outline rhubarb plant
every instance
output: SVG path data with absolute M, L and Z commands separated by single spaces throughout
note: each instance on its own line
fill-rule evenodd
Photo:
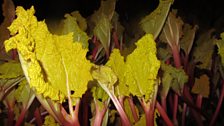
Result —
M 112 0 L 100 1 L 99 6 L 92 14 L 87 16 L 78 11 L 74 11 L 64 14 L 64 18 L 60 19 L 48 19 L 40 21 L 35 15 L 35 5 L 29 9 L 25 9 L 21 6 L 16 7 L 11 0 L 5 0 L 2 8 L 4 19 L 0 27 L 0 125 L 14 125 L 18 126 L 23 125 L 61 125 L 70 126 L 74 125 L 93 126 L 119 125 L 126 126 L 183 125 L 199 125 L 197 126 L 221 124 L 217 120 L 221 118 L 222 104 L 224 96 L 223 41 L 224 37 L 223 33 L 219 34 L 215 28 L 210 28 L 201 30 L 200 24 L 188 22 L 181 17 L 178 10 L 173 10 L 173 5 L 176 2 L 172 0 L 158 0 L 154 10 L 147 12 L 139 19 L 134 21 L 134 25 L 129 25 L 129 17 L 120 17 L 123 16 L 117 7 L 120 1 Z M 133 31 L 126 31 L 132 29 Z

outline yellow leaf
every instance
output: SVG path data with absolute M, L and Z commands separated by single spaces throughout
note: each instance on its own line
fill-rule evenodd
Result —
M 157 59 L 156 54 L 156 44 L 151 34 L 147 34 L 144 36 L 136 43 L 137 47 L 131 54 L 127 56 L 126 67 L 126 71 L 125 76 L 127 80 L 127 83 L 129 87 L 129 91 L 134 95 L 140 97 L 144 97 L 145 101 L 152 99 L 153 96 L 155 92 L 154 93 L 155 86 L 158 86 L 156 80 L 157 82 L 157 77 L 158 71 L 160 67 L 160 61 Z
M 118 95 L 121 96 L 129 96 L 129 93 L 124 74 L 126 69 L 125 70 L 125 66 L 124 57 L 122 56 L 121 55 L 118 49 L 113 49 L 113 52 L 112 52 L 108 61 L 106 64 L 107 66 L 111 67 L 111 68 L 114 72 L 118 78 L 118 80 L 119 80 L 115 90 Z
M 208 76 L 205 74 L 204 74 L 198 79 L 196 79 L 195 83 L 192 89 L 192 92 L 196 94 L 201 94 L 202 96 L 207 98 L 209 95 L 210 89 L 209 84 L 210 84 Z
M 47 27 L 44 21 L 37 21 L 37 19 L 34 15 L 34 8 L 32 7 L 26 11 L 21 7 L 17 7 L 16 11 L 17 17 L 9 28 L 12 36 L 9 40 L 5 41 L 5 46 L 7 51 L 13 49 L 17 49 L 19 53 L 23 69 L 31 88 L 34 88 L 38 94 L 42 94 L 45 96 L 57 101 L 64 101 L 68 91 L 75 91 L 72 95 L 73 98 L 80 98 L 86 92 L 87 88 L 88 81 L 93 79 L 90 72 L 92 65 L 86 58 L 87 49 L 83 49 L 81 44 L 77 42 L 73 42 L 73 37 L 72 33 L 65 35 L 57 36 L 59 35 L 53 35 L 49 32 Z
M 113 90 L 113 87 L 117 80 L 117 77 L 110 67 L 106 66 L 96 66 L 96 69 L 92 71 L 92 75 L 94 79 L 95 79 L 99 82 L 105 86 L 109 89 Z

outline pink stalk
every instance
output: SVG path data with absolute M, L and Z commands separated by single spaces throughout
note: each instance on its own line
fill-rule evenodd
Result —
M 27 109 L 25 108 L 23 108 L 22 112 L 21 112 L 19 117 L 17 121 L 15 126 L 21 126 L 21 125 L 23 122 Z
M 214 115 L 213 115 L 211 120 L 209 126 L 213 126 L 214 125 L 218 115 L 220 111 L 224 96 L 224 81 L 223 79 L 222 84 L 221 95 L 220 95 L 217 107 L 216 108 Z
M 119 101 L 115 96 L 116 95 L 112 95 L 111 93 L 107 94 L 109 95 L 115 106 L 118 112 L 119 113 L 122 120 L 123 125 L 126 126 L 131 126 L 131 124 L 123 108 L 122 107 L 122 106 Z
M 133 101 L 132 97 L 128 97 L 128 101 L 132 112 L 133 117 L 136 123 L 139 119 L 138 118 L 138 116 L 137 112 L 135 106 L 135 105 Z
M 154 100 L 151 102 L 146 103 L 144 99 L 140 99 L 142 100 L 139 100 L 141 104 L 141 106 L 142 106 L 145 113 L 146 125 L 147 126 L 154 126 L 154 113 L 155 107 L 154 109 L 155 105 L 155 100 Z
M 8 107 L 8 115 L 7 126 L 13 126 L 14 119 L 14 115 L 13 106 L 12 108 L 8 102 L 7 101 Z
M 156 107 L 160 114 L 164 120 L 167 126 L 174 126 L 172 122 L 169 118 L 165 111 L 164 110 L 159 103 L 160 102 L 156 102 Z
M 174 61 L 176 68 L 180 68 L 181 66 L 181 62 L 180 58 L 179 49 L 178 45 L 173 45 L 172 52 L 174 60 Z M 174 101 L 173 116 L 173 120 L 175 124 L 178 124 L 177 117 L 178 102 L 178 95 L 176 94 L 174 94 Z
M 119 49 L 120 47 L 119 41 L 117 35 L 116 31 L 113 31 L 113 38 L 115 45 L 115 47 Z
M 35 115 L 36 122 L 38 126 L 42 126 L 43 122 L 42 121 L 41 114 L 39 110 L 39 108 L 36 108 L 36 109 L 34 113 L 34 117 Z
M 107 110 L 107 106 L 105 104 L 102 109 L 101 111 L 96 101 L 95 103 L 96 109 L 96 113 L 94 121 L 94 125 L 92 126 L 101 126 L 103 121 L 104 116 Z
M 162 96 L 161 99 L 162 107 L 166 113 L 167 110 L 166 99 L 166 96 Z
M 196 106 L 201 110 L 202 101 L 203 97 L 201 94 L 198 94 L 196 102 Z

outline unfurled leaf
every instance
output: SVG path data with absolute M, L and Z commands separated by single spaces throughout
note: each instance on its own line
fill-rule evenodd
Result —
M 183 87 L 186 82 L 188 81 L 188 77 L 184 71 L 183 69 L 178 69 L 174 67 L 173 67 L 170 65 L 168 65 L 164 63 L 162 63 L 161 66 L 162 72 L 163 70 L 162 83 L 162 88 L 161 92 L 162 96 L 167 96 L 169 89 L 172 88 L 176 93 L 181 94 L 182 90 L 183 92 Z
M 180 41 L 180 45 L 181 47 L 184 51 L 186 55 L 189 55 L 192 48 L 193 43 L 195 38 L 196 31 L 198 26 L 196 26 L 192 27 L 191 25 L 187 24 L 185 24 L 183 28 L 183 36 L 181 40 Z
M 2 79 L 6 79 L 15 78 L 21 76 L 23 76 L 23 72 L 21 66 L 19 62 L 9 61 L 11 62 L 3 63 L 5 64 L 0 64 L 0 78 Z
M 218 47 L 218 53 L 221 57 L 221 61 L 224 66 L 224 32 L 222 33 L 221 33 L 220 37 L 221 35 L 221 39 L 217 40 L 216 39 L 216 44 Z
M 160 61 L 157 59 L 156 54 L 156 44 L 152 35 L 148 34 L 147 34 L 144 36 L 136 43 L 137 47 L 131 54 L 127 56 L 126 67 L 126 71 L 125 76 L 127 80 L 126 79 L 128 87 L 129 85 L 129 90 L 133 95 L 138 97 L 143 98 L 147 101 L 152 99 L 155 92 L 154 90 L 156 85 L 158 87 L 157 78 L 158 71 L 160 67 Z
M 172 11 L 173 12 L 170 12 L 165 24 L 163 28 L 162 35 L 161 33 L 160 38 L 163 42 L 167 42 L 172 49 L 174 46 L 178 46 L 179 48 L 179 39 L 181 38 L 182 34 L 182 28 L 183 22 L 181 18 L 176 16 L 176 12 Z
M 170 9 L 170 7 L 173 2 L 173 0 L 159 0 L 159 4 L 157 8 L 151 13 L 142 19 L 140 23 L 141 27 L 145 32 L 153 35 L 155 40 L 157 37 L 161 31 L 161 29 L 162 29 L 165 22 Z
M 90 72 L 92 65 L 86 58 L 87 49 L 83 49 L 81 44 L 77 42 L 73 42 L 73 37 L 72 33 L 65 35 L 60 36 L 56 35 L 52 35 L 48 30 L 45 22 L 38 22 L 35 16 L 33 15 L 35 11 L 33 7 L 26 11 L 21 7 L 17 7 L 17 17 L 9 28 L 12 36 L 9 40 L 5 41 L 5 46 L 7 51 L 13 49 L 17 49 L 19 53 L 22 66 L 23 69 L 31 88 L 35 89 L 36 93 L 41 94 L 52 99 L 52 100 L 61 101 L 65 100 L 68 91 L 75 91 L 71 96 L 73 98 L 80 98 L 86 92 L 87 88 L 88 81 L 92 79 Z
M 82 43 L 82 44 L 84 48 L 88 48 L 88 44 L 89 46 L 88 42 L 89 38 L 86 33 L 82 30 L 80 28 L 77 22 L 78 22 L 78 19 L 77 19 L 71 15 L 70 14 L 66 14 L 65 17 L 64 21 L 63 19 L 63 24 L 61 34 L 65 35 L 72 32 L 73 34 L 73 40 L 74 42 L 78 42 Z M 74 12 L 73 14 L 76 15 L 78 14 Z M 81 27 L 85 27 L 87 26 L 83 26 Z M 82 25 L 86 24 L 84 23 L 85 24 L 80 24 Z
M 111 27 L 110 20 L 104 15 L 102 15 L 95 27 L 94 29 L 94 33 L 100 41 L 105 50 L 108 55 L 109 52 L 110 43 L 111 37 Z
M 201 68 L 202 69 L 209 69 L 210 71 L 212 62 L 212 56 L 214 49 L 214 39 L 212 38 L 212 34 L 214 31 L 214 29 L 212 29 L 210 30 L 205 32 L 200 35 L 199 34 L 199 39 L 195 42 L 196 44 L 195 49 L 194 47 L 193 54 L 194 62 L 198 64 L 197 67 Z
M 210 90 L 210 86 L 208 85 L 210 85 L 209 78 L 206 74 L 203 74 L 198 80 L 196 77 L 195 83 L 192 89 L 192 91 L 193 93 L 202 95 L 204 97 L 208 98 Z
M 119 50 L 117 49 L 113 49 L 113 52 L 112 52 L 108 61 L 106 64 L 107 66 L 111 67 L 111 68 L 114 72 L 118 78 L 118 82 L 116 88 L 115 87 L 116 92 L 118 95 L 119 96 L 129 96 L 128 85 L 127 87 L 125 77 L 124 75 L 126 68 L 125 69 L 126 65 L 125 67 L 124 57 L 122 56 L 121 55 Z

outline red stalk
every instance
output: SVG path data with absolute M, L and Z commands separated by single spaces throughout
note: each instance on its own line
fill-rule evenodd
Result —
M 161 96 L 161 99 L 162 107 L 166 113 L 167 110 L 166 100 L 166 96 L 164 97 L 165 96 Z
M 160 102 L 156 102 L 156 107 L 162 117 L 167 125 L 168 126 L 174 126 L 172 122 L 169 118 L 165 111 L 164 110 L 159 103 Z
M 136 123 L 139 119 L 138 118 L 138 116 L 137 112 L 135 106 L 135 105 L 133 101 L 132 97 L 128 97 L 128 101 L 132 112 L 133 117 Z
M 218 115 L 220 111 L 224 96 L 224 81 L 223 79 L 222 84 L 221 95 L 220 95 L 217 107 L 216 108 L 214 115 L 213 115 L 211 120 L 209 126 L 213 126 L 214 125 Z
M 201 94 L 198 94 L 196 102 L 196 106 L 201 110 L 202 101 L 203 97 Z
M 180 68 L 181 66 L 181 62 L 180 58 L 179 49 L 178 45 L 173 45 L 172 50 L 174 61 L 176 68 Z M 178 125 L 177 116 L 178 102 L 178 95 L 176 94 L 174 94 L 174 102 L 173 115 L 173 119 L 174 123 Z
M 115 45 L 115 47 L 119 49 L 120 47 L 119 41 L 117 35 L 116 31 L 113 31 L 113 38 Z
M 96 113 L 94 121 L 94 125 L 92 126 L 101 126 L 102 124 L 103 119 L 107 109 L 107 107 L 105 104 L 104 106 L 101 111 L 96 101 L 95 103 L 96 109 Z
M 8 115 L 7 126 L 13 126 L 14 118 L 14 112 L 11 106 L 8 105 Z
M 118 112 L 119 113 L 122 120 L 123 125 L 126 126 L 131 126 L 131 124 L 123 108 L 122 107 L 122 106 L 119 101 L 115 96 L 116 95 L 112 95 L 111 93 L 107 94 L 109 95 L 115 106 Z
M 75 121 L 74 125 L 76 126 L 80 126 L 78 118 L 78 116 L 80 105 L 81 104 L 80 100 L 77 100 L 74 112 L 75 113 L 75 117 L 74 121 Z
M 21 125 L 23 122 L 27 109 L 25 108 L 24 107 L 17 121 L 15 126 L 21 126 Z
M 154 126 L 154 107 L 153 103 L 147 103 L 143 100 L 140 101 L 144 111 L 145 112 L 146 126 Z
M 43 122 L 42 121 L 41 114 L 39 110 L 39 108 L 36 108 L 36 109 L 34 113 L 34 117 L 35 115 L 36 122 L 38 126 L 42 126 Z

